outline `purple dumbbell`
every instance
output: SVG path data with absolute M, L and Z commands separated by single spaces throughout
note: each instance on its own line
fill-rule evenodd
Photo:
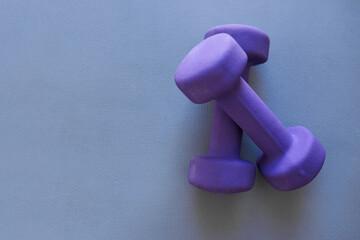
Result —
M 247 162 L 239 157 L 242 137 L 242 131 L 237 125 L 224 111 L 215 101 L 214 105 L 212 125 L 208 155 L 193 157 L 190 162 L 189 178 L 189 182 L 196 187 L 212 192 L 221 193 L 235 193 L 250 190 L 254 184 L 256 169 L 254 164 Z M 266 33 L 254 27 L 243 25 L 223 25 L 211 29 L 205 34 L 205 38 L 218 33 L 226 33 L 230 35 L 234 38 L 247 54 L 249 60 L 242 74 L 243 80 L 248 81 L 249 70 L 251 66 L 263 63 L 268 59 L 269 45 L 269 38 Z
M 189 54 L 185 57 L 177 69 L 175 75 L 176 84 L 185 95 L 194 103 L 204 103 L 216 99 L 218 105 L 243 129 L 262 151 L 257 163 L 260 171 L 273 187 L 283 191 L 296 189 L 307 184 L 318 174 L 325 160 L 325 151 L 323 147 L 311 132 L 307 128 L 296 126 L 287 129 L 240 76 L 247 63 L 247 55 L 232 37 L 228 34 L 220 33 L 206 39 L 192 49 Z M 221 179 L 228 177 L 235 178 L 230 175 L 214 176 L 208 181 L 216 181 L 217 176 Z M 204 179 L 208 178 L 208 173 L 203 171 Z

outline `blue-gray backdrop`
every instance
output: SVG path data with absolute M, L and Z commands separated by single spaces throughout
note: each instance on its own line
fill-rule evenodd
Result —
M 48 240 L 53 239 L 255 239 L 360 239 L 360 233 L 360 144 L 360 63 L 360 0 L 280 1 L 263 0 L 255 1 L 216 0 L 206 1 L 148 1 L 144 0 L 124 1 L 89 1 L 1 0 L 0 6 L 0 239 Z M 211 194 L 194 188 L 187 183 L 188 166 L 191 156 L 207 153 L 213 103 L 198 105 L 190 103 L 174 84 L 173 76 L 177 66 L 189 50 L 201 40 L 206 30 L 214 26 L 228 23 L 241 23 L 256 26 L 267 32 L 271 39 L 269 62 L 251 70 L 250 84 L 286 126 L 303 125 L 309 128 L 325 146 L 327 153 L 326 163 L 317 178 L 308 186 L 292 192 L 277 192 L 258 174 L 254 189 L 246 193 L 227 196 Z M 260 149 L 245 137 L 242 157 L 254 162 Z

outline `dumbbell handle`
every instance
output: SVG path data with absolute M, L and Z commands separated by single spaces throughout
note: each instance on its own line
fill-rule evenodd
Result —
M 208 155 L 210 156 L 239 157 L 241 147 L 242 137 L 243 131 L 228 115 L 219 105 L 215 100 L 214 105 L 212 123 L 212 127 L 211 131 L 209 148 Z M 248 81 L 250 66 L 251 65 L 247 65 L 244 70 L 242 74 L 242 78 L 246 81 Z
M 236 87 L 230 92 L 216 99 L 217 103 L 247 134 L 264 153 L 269 156 L 274 156 L 285 152 L 291 144 L 293 140 L 292 136 L 285 127 L 246 82 L 244 79 L 240 79 L 240 81 Z

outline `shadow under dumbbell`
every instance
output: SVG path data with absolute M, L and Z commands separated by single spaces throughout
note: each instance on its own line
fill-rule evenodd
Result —
M 242 226 L 242 223 L 246 216 L 240 214 L 242 206 L 242 197 L 237 194 L 233 194 L 227 195 L 210 193 L 196 188 L 195 193 L 194 203 L 196 208 L 197 220 L 201 229 L 203 233 L 216 239 L 229 239 L 230 235 L 239 230 L 239 226 Z
M 277 236 L 280 239 L 290 239 L 297 234 L 296 229 L 307 221 L 305 217 L 307 204 L 309 201 L 309 191 L 306 187 L 291 191 L 285 192 L 278 191 L 272 188 L 261 175 L 258 171 L 256 182 L 254 189 L 257 206 L 257 211 L 260 211 L 262 216 L 267 223 L 272 234 Z

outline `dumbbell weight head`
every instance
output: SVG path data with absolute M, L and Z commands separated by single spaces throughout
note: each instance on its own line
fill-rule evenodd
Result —
M 248 65 L 252 66 L 256 65 L 261 64 L 267 61 L 269 52 L 269 48 L 270 40 L 267 34 L 261 30 L 257 28 L 251 26 L 239 24 L 226 24 L 228 25 L 223 25 L 215 27 L 207 31 L 204 38 L 207 38 L 220 33 L 226 33 L 233 37 L 236 41 L 246 53 L 248 57 Z
M 287 129 L 292 136 L 293 140 L 287 149 L 280 154 L 271 155 L 261 152 L 257 162 L 258 167 L 260 172 L 267 181 L 276 189 L 282 191 L 287 191 L 296 189 L 306 185 L 314 179 L 321 169 L 324 163 L 326 153 L 322 145 L 316 138 L 307 128 L 300 126 L 295 126 Z
M 215 99 L 223 94 L 232 90 L 238 82 L 242 72 L 246 66 L 247 62 L 247 55 L 237 43 L 230 35 L 223 33 L 212 36 L 197 45 L 187 54 L 178 67 L 175 74 L 175 81 L 178 87 L 189 99 L 191 101 L 198 104 L 204 103 Z

